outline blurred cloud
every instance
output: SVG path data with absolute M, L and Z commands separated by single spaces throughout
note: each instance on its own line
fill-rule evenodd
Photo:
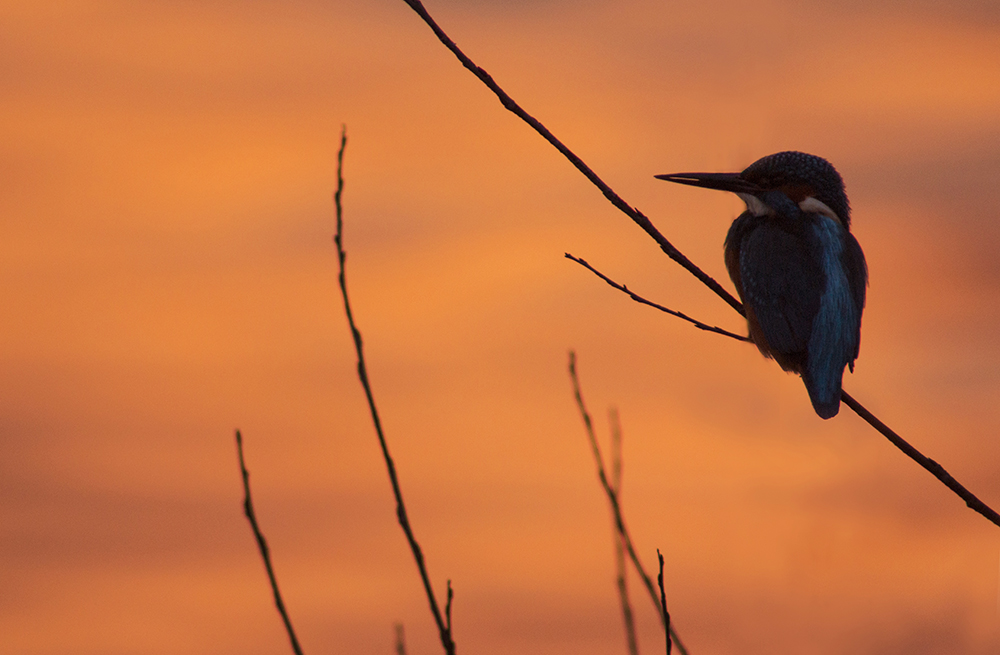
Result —
M 393 623 L 404 621 L 413 652 L 433 648 L 436 638 L 393 509 L 365 408 L 336 288 L 331 194 L 341 124 L 348 124 L 346 208 L 349 282 L 380 407 L 414 522 L 437 585 L 454 580 L 459 648 L 478 652 L 598 653 L 622 646 L 614 593 L 609 521 L 569 391 L 565 351 L 576 348 L 592 412 L 620 405 L 626 431 L 626 513 L 648 565 L 657 546 L 667 555 L 671 610 L 692 653 L 996 652 L 996 536 L 989 526 L 846 411 L 829 423 L 814 418 L 800 383 L 744 345 L 723 341 L 634 304 L 562 256 L 568 250 L 652 299 L 734 330 L 741 320 L 670 262 L 541 140 L 501 108 L 401 2 L 263 2 L 23 3 L 0 7 L 0 262 L 0 469 L 0 552 L 6 562 L 0 629 L 16 652 L 265 653 L 285 647 L 241 508 L 232 429 L 244 429 L 258 509 L 306 649 L 366 652 L 391 645 Z M 446 2 L 427 6 L 467 52 L 711 274 L 724 280 L 721 245 L 738 199 L 660 184 L 651 175 L 674 170 L 738 170 L 763 154 L 793 147 L 828 156 L 845 175 L 872 280 L 858 369 L 848 389 L 987 500 L 994 499 L 1000 358 L 997 303 L 998 48 L 995 5 L 877 2 L 723 4 Z M 644 649 L 662 647 L 653 613 L 636 597 Z

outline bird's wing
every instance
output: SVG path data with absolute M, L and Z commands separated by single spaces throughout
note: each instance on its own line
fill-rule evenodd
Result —
M 841 258 L 851 291 L 852 298 L 857 309 L 857 316 L 859 321 L 865 305 L 868 279 L 867 265 L 861 248 L 854 236 L 848 233 L 845 240 Z M 860 331 L 855 346 L 853 354 L 849 363 L 853 371 L 853 361 L 858 356 L 860 344 Z
M 818 312 L 823 285 L 822 272 L 810 258 L 801 236 L 795 235 L 772 224 L 765 223 L 746 236 L 741 244 L 740 268 L 744 299 L 753 311 L 770 349 L 780 354 L 805 353 L 810 339 L 813 319 Z

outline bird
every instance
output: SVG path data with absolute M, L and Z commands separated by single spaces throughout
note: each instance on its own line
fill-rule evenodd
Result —
M 856 238 L 850 233 L 850 207 L 842 177 L 825 158 L 801 152 L 785 151 L 760 158 L 740 173 L 680 173 L 654 176 L 658 179 L 693 186 L 732 192 L 745 202 L 746 210 L 732 222 L 724 243 L 724 262 L 743 304 L 750 338 L 764 356 L 775 360 L 783 370 L 801 375 L 815 412 L 823 419 L 833 418 L 839 411 L 844 368 L 852 370 L 859 353 L 862 312 L 865 306 L 868 275 L 866 259 Z

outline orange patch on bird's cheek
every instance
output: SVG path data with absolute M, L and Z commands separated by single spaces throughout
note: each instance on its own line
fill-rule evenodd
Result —
M 794 202 L 798 204 L 807 198 L 814 195 L 815 191 L 809 184 L 789 184 L 781 187 L 779 189 Z

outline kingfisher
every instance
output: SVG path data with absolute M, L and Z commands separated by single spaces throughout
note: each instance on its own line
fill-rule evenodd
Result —
M 844 367 L 852 369 L 859 353 L 861 320 L 868 281 L 867 266 L 862 249 L 850 230 L 850 208 L 842 177 L 826 159 L 801 152 L 784 151 L 761 158 L 739 173 L 681 173 L 654 176 L 671 182 L 732 192 L 743 200 L 747 209 L 733 221 L 725 240 L 725 265 L 744 306 L 750 338 L 765 357 L 774 359 L 783 370 L 800 374 L 817 415 L 828 420 L 839 412 Z

